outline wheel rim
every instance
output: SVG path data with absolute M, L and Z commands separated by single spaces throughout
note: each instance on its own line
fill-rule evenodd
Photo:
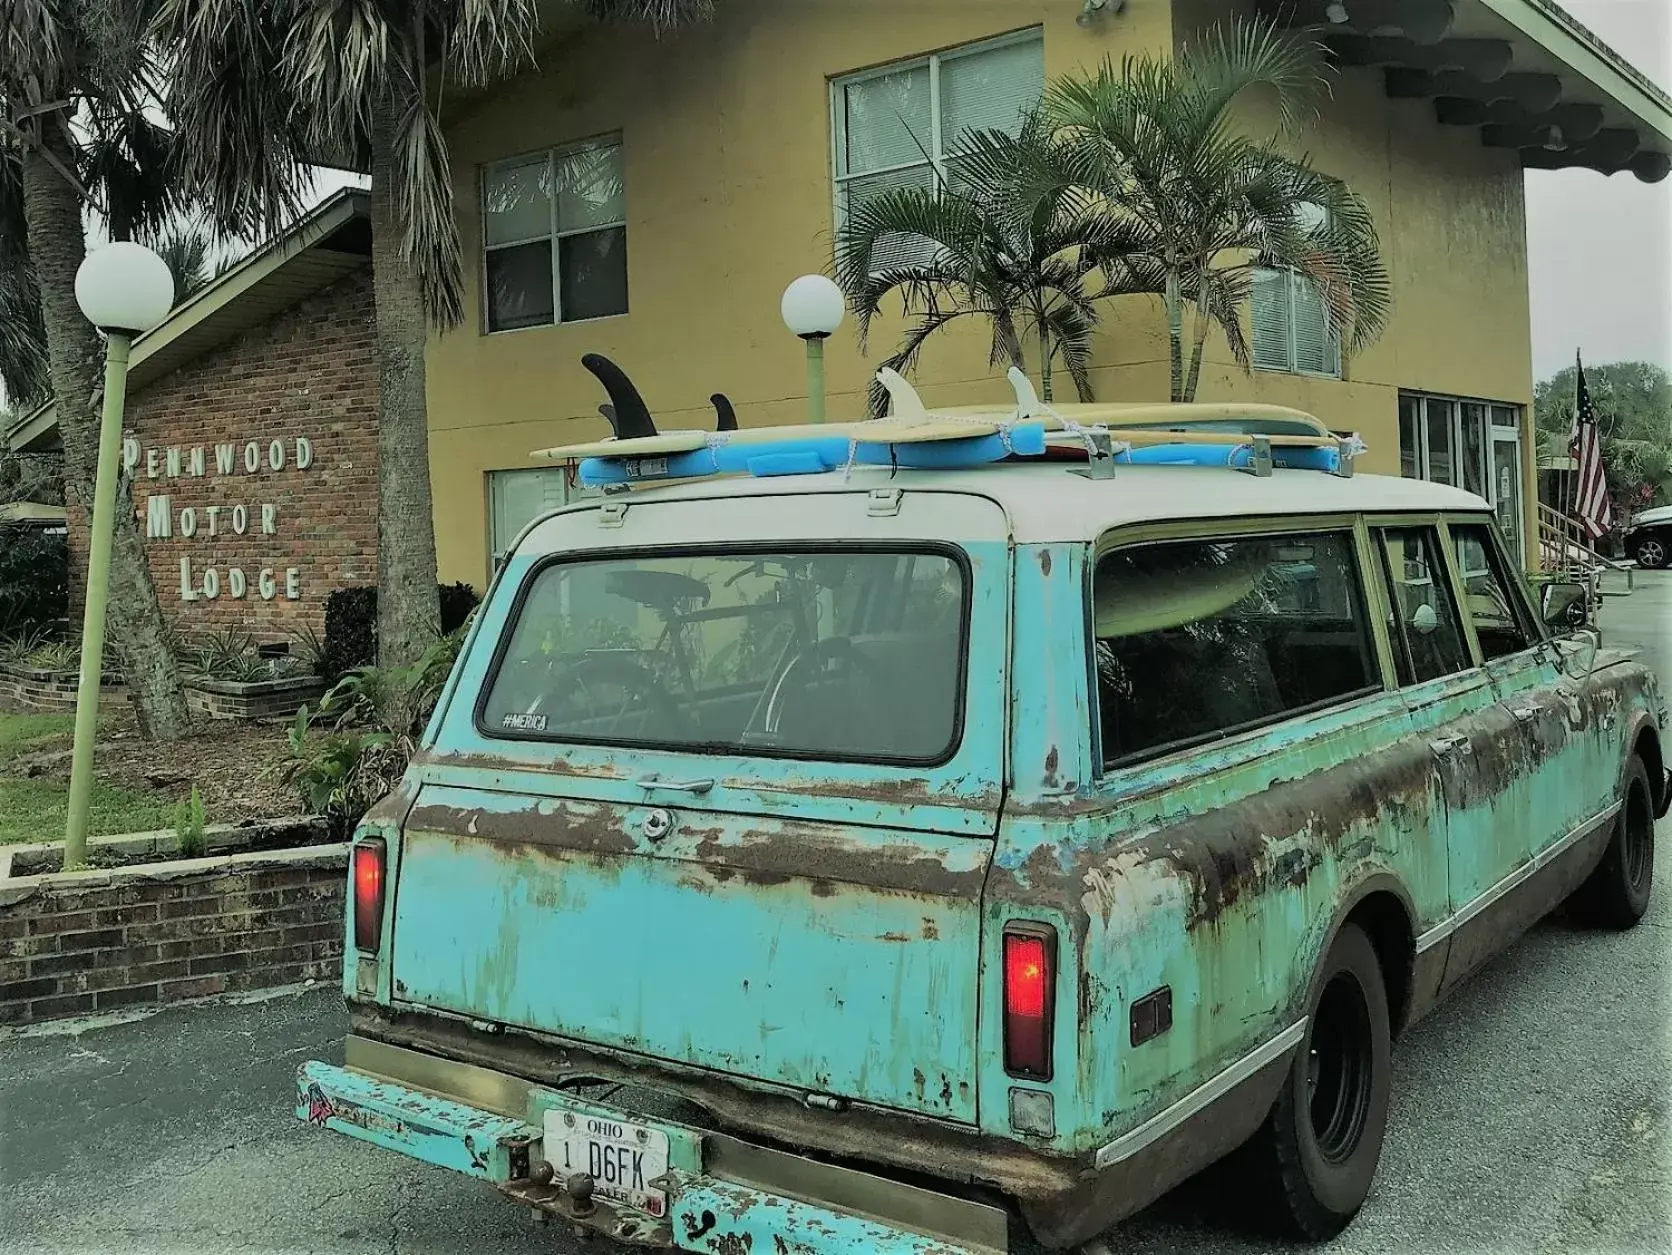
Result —
M 1624 825 L 1622 848 L 1624 870 L 1628 885 L 1634 893 L 1641 890 L 1651 872 L 1653 857 L 1653 824 L 1645 791 L 1639 786 L 1634 786 L 1628 794 L 1622 821 Z
M 1333 977 L 1323 992 L 1313 1019 L 1308 1065 L 1308 1107 L 1313 1132 L 1321 1157 L 1334 1165 L 1352 1156 L 1362 1138 L 1371 1102 L 1373 1051 L 1369 1014 L 1362 988 L 1350 973 L 1342 972 Z
M 1639 562 L 1645 566 L 1658 566 L 1664 561 L 1665 555 L 1664 547 L 1657 541 L 1649 540 L 1641 543 L 1638 549 Z

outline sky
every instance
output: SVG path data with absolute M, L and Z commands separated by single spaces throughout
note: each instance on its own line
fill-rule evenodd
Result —
M 1576 351 L 1589 363 L 1642 359 L 1672 369 L 1672 176 L 1658 184 L 1643 184 L 1627 171 L 1608 177 L 1586 170 L 1528 171 L 1526 195 L 1534 375 L 1540 380 L 1573 363 Z M 1672 89 L 1672 0 L 1560 0 L 1575 17 L 1661 87 Z

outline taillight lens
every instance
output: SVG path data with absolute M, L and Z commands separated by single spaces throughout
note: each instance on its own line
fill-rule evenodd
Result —
M 359 951 L 374 954 L 378 951 L 381 937 L 384 900 L 386 842 L 376 837 L 357 842 L 353 847 L 352 861 L 353 917 L 354 944 Z
M 1006 1070 L 1013 1075 L 1045 1080 L 1051 1078 L 1051 1039 L 1053 1026 L 1056 948 L 1054 931 L 1041 926 L 1022 931 L 1006 931 L 1003 936 L 1004 1017 L 1004 1049 Z

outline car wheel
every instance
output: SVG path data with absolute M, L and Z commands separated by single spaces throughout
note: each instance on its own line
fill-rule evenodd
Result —
M 1326 957 L 1309 1010 L 1306 1034 L 1277 1100 L 1250 1147 L 1252 1166 L 1270 1188 L 1263 1192 L 1280 1226 L 1301 1237 L 1321 1241 L 1335 1236 L 1352 1221 L 1368 1195 L 1379 1161 L 1389 1105 L 1391 1062 L 1391 1035 L 1387 994 L 1377 955 L 1365 931 L 1350 923 L 1342 928 Z
M 1654 865 L 1654 811 L 1649 773 L 1641 758 L 1633 757 L 1628 771 L 1622 805 L 1601 863 L 1575 893 L 1572 902 L 1577 919 L 1594 927 L 1621 930 L 1637 925 L 1646 911 L 1651 897 Z
M 1657 569 L 1665 565 L 1668 559 L 1668 542 L 1659 534 L 1651 534 L 1640 538 L 1635 542 L 1634 555 L 1640 567 L 1648 569 Z

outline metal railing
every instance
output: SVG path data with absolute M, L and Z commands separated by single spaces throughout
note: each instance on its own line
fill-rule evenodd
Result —
M 1539 572 L 1547 580 L 1563 580 L 1583 584 L 1594 596 L 1611 595 L 1627 595 L 1634 591 L 1634 567 L 1616 561 L 1596 551 L 1588 533 L 1580 522 L 1540 501 L 1537 505 L 1538 518 Z M 1608 587 L 1608 576 L 1624 577 L 1623 587 L 1615 580 L 1613 587 Z

